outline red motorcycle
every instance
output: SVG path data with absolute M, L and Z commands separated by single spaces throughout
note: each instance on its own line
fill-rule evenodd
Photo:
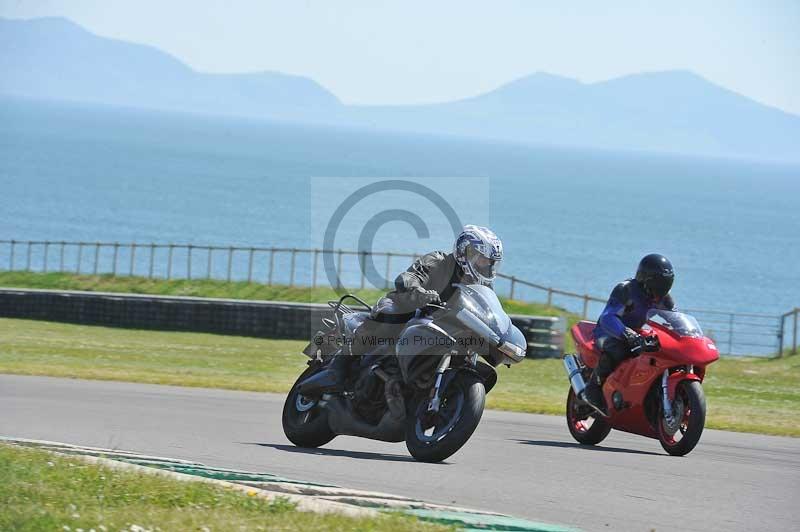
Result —
M 700 439 L 705 424 L 706 404 L 702 384 L 707 365 L 719 359 L 719 353 L 713 341 L 704 336 L 697 321 L 691 316 L 674 311 L 651 310 L 647 322 L 638 332 L 644 337 L 644 352 L 638 356 L 624 360 L 606 380 L 603 386 L 603 394 L 607 407 L 608 417 L 601 416 L 581 398 L 585 383 L 600 358 L 594 344 L 593 333 L 595 323 L 583 320 L 572 327 L 571 332 L 579 354 L 565 354 L 564 363 L 571 385 L 567 399 L 566 416 L 570 434 L 581 444 L 594 445 L 599 443 L 614 429 L 658 439 L 665 451 L 671 455 L 682 456 L 690 452 Z

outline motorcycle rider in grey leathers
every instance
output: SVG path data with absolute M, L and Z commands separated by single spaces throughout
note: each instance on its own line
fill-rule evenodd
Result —
M 350 347 L 349 352 L 345 349 L 333 359 L 328 369 L 337 386 L 343 386 L 351 364 L 376 343 L 369 338 L 396 338 L 404 326 L 415 314 L 417 310 L 430 304 L 440 304 L 447 301 L 455 291 L 454 283 L 480 284 L 493 288 L 498 266 L 503 257 L 502 242 L 493 231 L 485 227 L 466 225 L 457 238 L 452 252 L 433 251 L 419 258 L 405 271 L 396 278 L 394 289 L 379 300 L 373 309 L 370 317 L 356 332 L 356 339 Z

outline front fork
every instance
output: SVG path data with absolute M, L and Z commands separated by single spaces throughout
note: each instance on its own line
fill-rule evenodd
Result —
M 428 412 L 438 412 L 441 404 L 441 399 L 439 394 L 442 380 L 445 371 L 446 371 L 450 364 L 452 356 L 451 354 L 446 354 L 442 359 L 437 367 L 435 384 L 431 391 L 430 400 L 428 406 Z
M 437 367 L 435 384 L 431 391 L 427 412 L 438 412 L 441 404 L 440 392 L 444 374 L 449 367 L 453 356 L 459 353 L 456 351 L 452 351 L 445 356 L 444 356 Z M 467 358 L 467 362 L 470 367 L 475 368 L 477 363 L 478 354 L 474 352 L 470 352 Z
M 669 379 L 670 373 L 669 369 L 665 369 L 662 375 L 661 387 L 662 389 L 662 406 L 664 419 L 670 426 L 674 421 L 674 414 L 672 404 L 672 402 L 669 397 Z M 693 374 L 693 365 L 687 365 L 685 369 L 687 375 Z

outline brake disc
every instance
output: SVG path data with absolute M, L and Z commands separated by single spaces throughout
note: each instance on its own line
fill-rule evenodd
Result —
M 670 436 L 673 436 L 680 429 L 685 413 L 685 405 L 683 399 L 680 397 L 676 397 L 672 404 L 672 417 L 664 417 L 663 424 L 665 432 Z

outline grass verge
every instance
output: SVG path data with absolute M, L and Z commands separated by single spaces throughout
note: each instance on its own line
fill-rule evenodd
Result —
M 67 290 L 181 296 L 317 303 L 338 299 L 339 295 L 330 287 L 302 287 L 241 282 L 230 282 L 210 279 L 180 280 L 149 279 L 145 277 L 101 275 L 79 275 L 68 273 L 12 272 L 0 272 L 0 287 Z M 515 314 L 565 317 L 568 328 L 580 318 L 562 309 L 544 304 L 501 298 L 501 302 L 508 313 Z M 371 289 L 354 289 L 349 291 L 371 304 L 384 295 L 386 291 Z M 569 351 L 574 350 L 572 337 L 568 333 L 565 337 L 565 348 Z
M 0 372 L 6 373 L 111 380 L 273 392 L 286 392 L 305 365 L 306 359 L 300 353 L 306 342 L 248 338 L 206 334 L 131 330 L 0 318 Z M 707 427 L 779 435 L 800 436 L 800 428 L 794 420 L 800 401 L 798 378 L 800 356 L 779 359 L 749 358 L 724 358 L 710 366 L 704 385 L 708 402 Z M 560 360 L 528 360 L 511 368 L 499 367 L 499 383 L 488 397 L 488 407 L 494 409 L 562 415 L 568 385 Z
M 0 272 L 0 286 L 5 287 L 91 291 L 164 295 L 283 301 L 322 303 L 339 297 L 332 288 L 291 287 L 283 285 L 266 285 L 257 283 L 237 282 L 229 282 L 218 280 L 170 280 L 108 275 L 80 275 L 64 273 L 12 272 Z M 566 314 L 562 309 L 537 303 L 503 300 L 508 312 L 520 314 L 555 315 Z M 382 290 L 368 289 L 349 290 L 369 303 L 373 303 L 386 293 Z
M 113 468 L 39 450 L 0 444 L 0 530 L 30 531 L 75 530 L 115 531 L 196 530 L 210 531 L 219 530 L 324 530 L 403 531 L 407 530 L 442 531 L 451 529 L 422 523 L 414 518 L 393 514 L 372 518 L 356 518 L 339 515 L 299 512 L 285 499 L 270 501 L 250 496 L 224 487 L 198 482 L 185 482 L 160 476 Z

